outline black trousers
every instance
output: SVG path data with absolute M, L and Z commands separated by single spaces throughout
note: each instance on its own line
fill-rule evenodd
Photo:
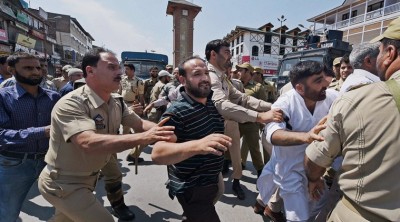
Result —
M 213 185 L 202 187 L 195 187 L 187 189 L 183 194 L 177 194 L 176 196 L 183 209 L 184 213 L 183 214 L 186 218 L 185 222 L 221 222 L 216 211 L 213 202 L 215 200 L 218 190 L 218 184 Z

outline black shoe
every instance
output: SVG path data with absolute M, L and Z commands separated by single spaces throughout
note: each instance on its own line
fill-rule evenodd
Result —
M 135 163 L 135 157 L 134 157 L 130 155 L 129 154 L 126 158 L 126 161 L 130 162 Z M 138 163 L 144 162 L 144 159 L 140 157 L 138 157 Z
M 237 196 L 238 199 L 243 200 L 245 199 L 245 194 L 241 187 L 240 183 L 236 183 L 234 182 L 232 186 L 233 193 Z
M 130 210 L 125 204 L 122 204 L 118 206 L 112 208 L 112 213 L 113 215 L 121 220 L 128 220 L 126 221 L 133 220 L 135 218 L 135 214 L 131 211 Z

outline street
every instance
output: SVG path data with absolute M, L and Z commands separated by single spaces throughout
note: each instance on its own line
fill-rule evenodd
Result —
M 124 176 L 123 183 L 124 196 L 126 205 L 135 213 L 136 217 L 134 221 L 170 221 L 172 222 L 181 221 L 181 217 L 182 211 L 181 207 L 176 199 L 172 200 L 169 198 L 167 190 L 164 184 L 167 179 L 167 173 L 166 166 L 153 165 L 150 156 L 151 148 L 147 147 L 141 155 L 146 162 L 140 163 L 137 176 L 135 173 L 135 166 L 124 160 L 129 152 L 128 150 L 118 154 L 121 169 Z M 246 199 L 241 201 L 234 196 L 231 189 L 232 183 L 228 181 L 227 177 L 224 178 L 225 184 L 225 193 L 216 206 L 221 221 L 238 222 L 247 221 L 251 222 L 264 221 L 269 221 L 267 218 L 253 213 L 252 205 L 254 204 L 257 193 L 255 184 L 256 180 L 256 173 L 251 162 L 250 155 L 246 167 L 243 173 L 242 182 L 244 191 L 246 192 Z M 29 193 L 25 201 L 18 221 L 28 222 L 39 221 L 46 221 L 54 214 L 54 208 L 45 200 L 41 196 L 37 188 L 37 183 L 35 183 Z M 111 208 L 107 199 L 103 181 L 101 179 L 96 186 L 96 196 L 104 205 L 109 211 Z

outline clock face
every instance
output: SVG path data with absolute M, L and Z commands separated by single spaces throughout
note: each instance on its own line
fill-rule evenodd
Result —
M 182 15 L 184 16 L 188 16 L 188 10 L 182 10 Z

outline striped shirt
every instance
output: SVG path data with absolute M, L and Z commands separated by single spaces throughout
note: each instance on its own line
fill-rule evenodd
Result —
M 50 90 L 40 88 L 37 97 L 33 97 L 30 93 L 26 92 L 18 83 L 12 86 L 0 89 L 0 150 L 5 150 L 14 152 L 29 153 L 46 153 L 49 146 L 49 138 L 46 138 L 44 127 L 50 125 L 51 120 L 50 116 L 53 107 L 60 97 L 58 93 Z
M 182 98 L 174 103 L 166 111 L 161 118 L 172 117 L 165 125 L 175 126 L 175 135 L 176 133 L 178 143 L 201 139 L 213 133 L 224 133 L 224 119 L 218 112 L 211 98 L 212 94 L 211 92 L 205 105 L 191 99 L 184 90 L 184 87 L 181 87 L 181 92 Z M 169 178 L 168 188 L 171 197 L 179 193 L 183 193 L 188 188 L 199 186 L 206 186 L 216 184 L 218 183 L 218 176 L 222 169 L 224 156 L 218 156 L 211 154 L 205 155 L 196 155 L 181 162 L 168 166 Z

